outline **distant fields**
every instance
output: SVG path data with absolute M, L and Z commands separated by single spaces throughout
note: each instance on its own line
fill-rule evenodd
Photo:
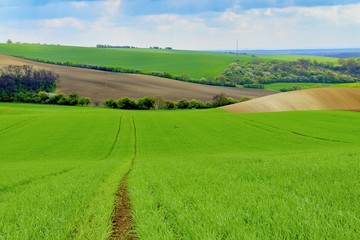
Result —
M 360 83 L 344 83 L 340 84 L 318 83 L 273 83 L 271 84 L 266 84 L 264 85 L 265 89 L 275 91 L 281 91 L 281 89 L 288 89 L 294 87 L 299 87 L 302 89 L 322 88 L 328 87 L 345 88 L 360 88 Z
M 107 239 L 111 231 L 111 217 L 117 186 L 134 161 L 134 165 L 128 179 L 128 185 L 137 235 L 141 239 L 358 239 L 360 202 L 360 170 L 359 129 L 360 114 L 356 112 L 322 111 L 244 114 L 232 114 L 219 109 L 196 111 L 124 111 L 95 108 L 41 106 L 1 103 L 0 108 L 0 223 L 0 239 Z
M 231 63 L 236 60 L 236 56 L 230 54 L 207 52 L 169 50 L 141 49 L 104 49 L 85 47 L 51 46 L 50 45 L 4 44 L 0 44 L 0 53 L 29 58 L 35 58 L 54 61 L 79 63 L 84 64 L 92 64 L 105 66 L 120 67 L 138 69 L 149 72 L 155 71 L 168 72 L 177 75 L 187 75 L 190 77 L 199 79 L 205 77 L 216 77 Z
M 240 54 L 238 57 L 234 54 L 198 51 L 170 50 L 142 49 L 101 49 L 93 47 L 78 47 L 47 45 L 25 44 L 0 44 L 0 54 L 6 54 L 20 57 L 41 59 L 42 60 L 48 60 L 56 62 L 70 62 L 80 64 L 91 64 L 104 66 L 130 68 L 131 69 L 138 69 L 149 73 L 154 71 L 167 72 L 173 75 L 185 75 L 191 78 L 197 79 L 206 78 L 214 78 L 220 75 L 224 69 L 237 59 L 244 63 L 255 60 L 262 60 L 267 61 L 276 60 L 289 61 L 296 60 L 300 58 L 307 58 L 325 62 L 338 60 L 334 58 L 290 55 L 258 55 L 254 58 L 253 55 L 244 55 Z

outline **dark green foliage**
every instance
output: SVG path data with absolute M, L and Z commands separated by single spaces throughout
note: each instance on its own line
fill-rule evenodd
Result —
M 138 107 L 135 101 L 134 101 L 127 97 L 122 97 L 124 98 L 120 98 L 117 102 L 117 107 L 120 109 L 138 109 Z
M 181 99 L 176 105 L 177 108 L 180 109 L 187 109 L 189 106 L 189 101 L 185 99 Z
M 302 86 L 291 86 L 293 87 L 285 88 L 281 88 L 280 91 L 283 92 L 294 91 L 303 89 L 300 87 Z
M 43 69 L 35 69 L 31 66 L 27 65 L 21 66 L 17 66 L 11 65 L 9 66 L 0 68 L 0 101 L 7 102 L 34 102 L 31 100 L 39 91 L 46 91 L 50 92 L 54 90 L 56 86 L 55 81 L 58 76 L 52 71 L 47 70 Z
M 248 88 L 263 88 L 261 84 L 266 84 L 280 82 L 318 83 L 348 83 L 355 82 L 360 80 L 360 61 L 352 59 L 346 60 L 340 58 L 338 66 L 331 62 L 327 63 L 320 63 L 316 61 L 312 61 L 307 59 L 299 59 L 301 60 L 291 62 L 277 61 L 268 62 L 260 61 L 255 61 L 244 64 L 245 63 L 233 63 L 228 68 L 223 71 L 223 75 L 226 79 L 226 81 L 242 85 Z
M 166 100 L 164 103 L 163 109 L 166 110 L 171 110 L 175 109 L 175 103 L 172 101 Z
M 149 110 L 154 108 L 155 100 L 153 98 L 147 97 L 146 97 L 139 99 L 137 102 L 138 108 L 141 109 L 145 110 Z
M 225 95 L 224 93 L 222 93 L 215 95 L 213 98 L 213 106 L 216 107 L 224 106 L 229 104 L 229 100 Z
M 243 87 L 246 88 L 260 89 L 264 89 L 265 88 L 263 84 L 244 84 Z
M 117 102 L 112 98 L 110 99 L 105 100 L 104 104 L 105 104 L 106 107 L 111 108 L 117 108 L 118 106 L 117 107 Z
M 207 102 L 205 103 L 199 100 L 192 100 L 182 99 L 176 103 L 172 101 L 164 99 L 161 97 L 146 97 L 139 99 L 135 101 L 127 97 L 120 98 L 117 102 L 113 99 L 107 99 L 104 103 L 105 107 L 110 108 L 114 108 L 132 110 L 152 110 L 150 109 L 159 110 L 187 109 L 201 109 L 214 108 L 246 101 L 251 99 L 246 97 L 238 99 L 227 97 L 222 93 L 221 93 L 213 97 L 213 102 Z M 81 99 L 79 99 L 79 105 L 83 105 L 80 103 Z
M 84 97 L 86 98 L 79 98 L 78 103 L 79 106 L 87 106 L 91 103 L 91 99 L 88 97 Z

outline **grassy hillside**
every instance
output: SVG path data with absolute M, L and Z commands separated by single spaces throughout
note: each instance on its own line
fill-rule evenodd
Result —
M 288 61 L 302 58 L 302 56 L 288 55 L 239 55 L 238 57 L 233 54 L 210 52 L 175 50 L 137 49 L 104 49 L 85 47 L 76 47 L 48 45 L 24 44 L 0 44 L 0 54 L 5 54 L 35 59 L 47 60 L 57 62 L 70 62 L 78 64 L 90 64 L 114 67 L 120 67 L 134 69 L 138 69 L 149 73 L 155 71 L 171 73 L 173 75 L 186 75 L 192 78 L 198 79 L 205 78 L 214 78 L 221 74 L 224 69 L 228 67 L 231 63 L 238 59 L 243 63 L 255 60 L 266 60 L 264 61 L 279 60 Z M 319 57 L 305 57 L 325 62 L 330 61 L 336 61 L 336 59 Z
M 268 84 L 264 85 L 265 89 L 280 92 L 280 91 L 295 90 L 305 89 L 320 88 L 334 87 L 339 88 L 360 88 L 360 83 L 344 83 L 340 84 L 320 83 L 271 83 L 273 84 Z
M 145 49 L 104 49 L 85 47 L 54 46 L 46 45 L 10 44 L 0 44 L 0 53 L 29 58 L 36 58 L 44 60 L 79 63 L 82 64 L 91 64 L 115 67 L 121 67 L 134 69 L 138 69 L 149 72 L 155 71 L 168 72 L 172 74 L 179 75 L 185 74 L 193 78 L 215 77 L 232 62 L 236 59 L 234 55 L 219 53 L 189 51 L 167 50 Z
M 134 159 L 134 166 L 129 176 L 128 185 L 137 234 L 140 239 L 275 239 L 290 238 L 313 239 L 356 239 L 360 226 L 359 213 L 360 181 L 359 128 L 360 114 L 355 112 L 297 112 L 250 114 L 231 114 L 222 110 L 146 112 L 70 107 L 38 106 L 14 104 L 0 104 L 0 211 L 2 215 L 0 223 L 0 239 L 107 239 L 111 229 L 111 215 L 117 186 Z

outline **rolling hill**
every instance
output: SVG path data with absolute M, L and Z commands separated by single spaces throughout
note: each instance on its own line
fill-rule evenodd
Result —
M 245 113 L 258 112 L 274 112 L 283 111 L 306 110 L 349 110 L 360 111 L 360 89 L 354 88 L 347 89 L 345 88 L 319 88 L 317 89 L 313 89 L 281 93 L 256 99 L 246 102 L 222 107 L 229 112 L 241 112 Z
M 255 98 L 272 94 L 275 92 L 266 90 L 246 89 L 227 87 L 210 86 L 174 80 L 151 76 L 136 74 L 131 74 L 115 73 L 93 70 L 40 63 L 4 55 L 0 55 L 0 65 L 22 65 L 26 64 L 53 70 L 60 76 L 57 83 L 58 87 L 57 92 L 62 92 L 69 94 L 76 91 L 81 97 L 89 97 L 94 101 L 101 103 L 108 98 L 118 98 L 126 96 L 137 99 L 146 96 L 160 96 L 170 100 L 177 101 L 183 98 L 190 99 L 195 99 L 205 101 L 211 101 L 213 96 L 222 92 L 228 96 L 235 98 L 246 97 Z

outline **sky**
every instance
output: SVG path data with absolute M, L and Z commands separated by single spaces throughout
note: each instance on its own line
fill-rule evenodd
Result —
M 146 47 L 155 46 L 194 50 L 216 50 L 235 49 L 237 41 L 240 50 L 263 49 L 312 49 L 335 48 L 360 48 L 360 0 L 87 0 L 78 1 L 74 0 L 0 0 L 0 42 L 4 42 L 10 39 L 15 42 L 41 43 L 84 46 L 94 46 L 98 44 L 121 45 L 129 45 L 139 47 Z

